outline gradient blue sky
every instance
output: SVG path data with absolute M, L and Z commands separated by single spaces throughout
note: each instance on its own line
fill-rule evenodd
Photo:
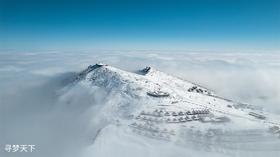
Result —
M 201 50 L 251 50 L 276 51 L 280 50 L 280 0 L 188 0 L 182 1 L 152 0 L 148 1 L 142 0 L 102 0 L 98 1 L 72 0 L 0 0 L 0 47 L 3 49 L 156 49 Z

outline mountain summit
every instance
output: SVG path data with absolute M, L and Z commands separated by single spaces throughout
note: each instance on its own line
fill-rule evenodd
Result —
M 100 110 L 102 116 L 108 121 L 108 125 L 100 127 L 94 138 L 93 149 L 99 153 L 104 142 L 110 145 L 120 140 L 122 145 L 129 145 L 128 143 L 138 142 L 144 144 L 150 144 L 154 141 L 161 141 L 167 143 L 176 143 L 184 147 L 192 147 L 215 152 L 218 150 L 229 153 L 236 149 L 240 149 L 245 152 L 253 150 L 274 150 L 279 148 L 280 125 L 278 116 L 256 109 L 251 105 L 246 104 L 223 98 L 217 95 L 212 91 L 204 87 L 159 71 L 151 67 L 146 67 L 136 73 L 129 72 L 104 64 L 99 63 L 92 65 L 77 75 L 75 83 L 84 83 L 91 87 L 98 87 L 107 91 L 107 102 L 102 107 L 107 109 Z M 273 142 L 268 143 L 268 139 Z M 113 141 L 109 142 L 111 137 Z

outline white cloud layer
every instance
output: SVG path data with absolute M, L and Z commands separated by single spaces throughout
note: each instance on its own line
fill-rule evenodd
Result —
M 45 157 L 54 156 L 76 156 L 87 145 L 91 142 L 92 137 L 97 130 L 93 126 L 106 124 L 106 119 L 100 123 L 94 121 L 94 115 L 98 117 L 97 107 L 94 107 L 109 101 L 104 97 L 106 92 L 101 89 L 89 89 L 85 86 L 78 86 L 66 92 L 64 87 L 77 72 L 81 71 L 89 65 L 98 62 L 103 62 L 126 70 L 133 71 L 140 69 L 148 65 L 156 68 L 160 70 L 197 83 L 214 90 L 218 94 L 222 96 L 262 107 L 274 113 L 280 114 L 280 54 L 250 53 L 190 53 L 146 51 L 124 52 L 107 52 L 103 51 L 99 52 L 62 52 L 48 51 L 50 52 L 27 53 L 14 53 L 4 52 L 0 53 L 0 140 L 1 146 L 8 143 L 23 144 L 37 144 L 41 150 L 40 154 L 29 154 L 26 156 L 40 156 Z

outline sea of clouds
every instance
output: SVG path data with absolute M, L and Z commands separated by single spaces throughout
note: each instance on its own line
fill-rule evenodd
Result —
M 105 125 L 107 121 L 95 121 L 95 117 L 99 114 L 98 110 L 104 103 L 109 101 L 106 95 L 106 91 L 97 87 L 92 89 L 87 86 L 80 85 L 68 90 L 67 86 L 73 79 L 78 72 L 84 69 L 89 65 L 101 62 L 132 72 L 143 68 L 146 66 L 152 66 L 159 70 L 202 85 L 214 91 L 221 96 L 261 107 L 268 111 L 280 115 L 280 54 L 274 53 L 231 53 L 197 52 L 186 52 L 136 51 L 109 51 L 101 50 L 99 51 L 39 51 L 13 52 L 5 51 L 0 53 L 0 138 L 1 152 L 0 156 L 17 156 L 64 157 L 79 156 L 82 150 L 91 143 L 95 133 L 97 125 Z M 35 144 L 37 151 L 31 154 L 9 153 L 2 152 L 5 144 Z

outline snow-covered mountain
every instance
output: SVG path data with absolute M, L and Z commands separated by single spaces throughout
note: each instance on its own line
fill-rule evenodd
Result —
M 97 128 L 93 136 L 92 144 L 87 151 L 99 156 L 197 156 L 205 155 L 210 156 L 249 156 L 264 155 L 277 156 L 280 152 L 280 120 L 279 116 L 268 113 L 261 109 L 257 109 L 250 105 L 223 98 L 217 95 L 212 91 L 204 87 L 159 71 L 151 67 L 147 67 L 134 73 L 121 70 L 117 68 L 104 64 L 95 64 L 90 66 L 79 74 L 72 85 L 83 84 L 91 88 L 99 88 L 106 91 L 106 100 L 102 105 L 98 107 L 98 111 L 93 117 L 95 123 Z

